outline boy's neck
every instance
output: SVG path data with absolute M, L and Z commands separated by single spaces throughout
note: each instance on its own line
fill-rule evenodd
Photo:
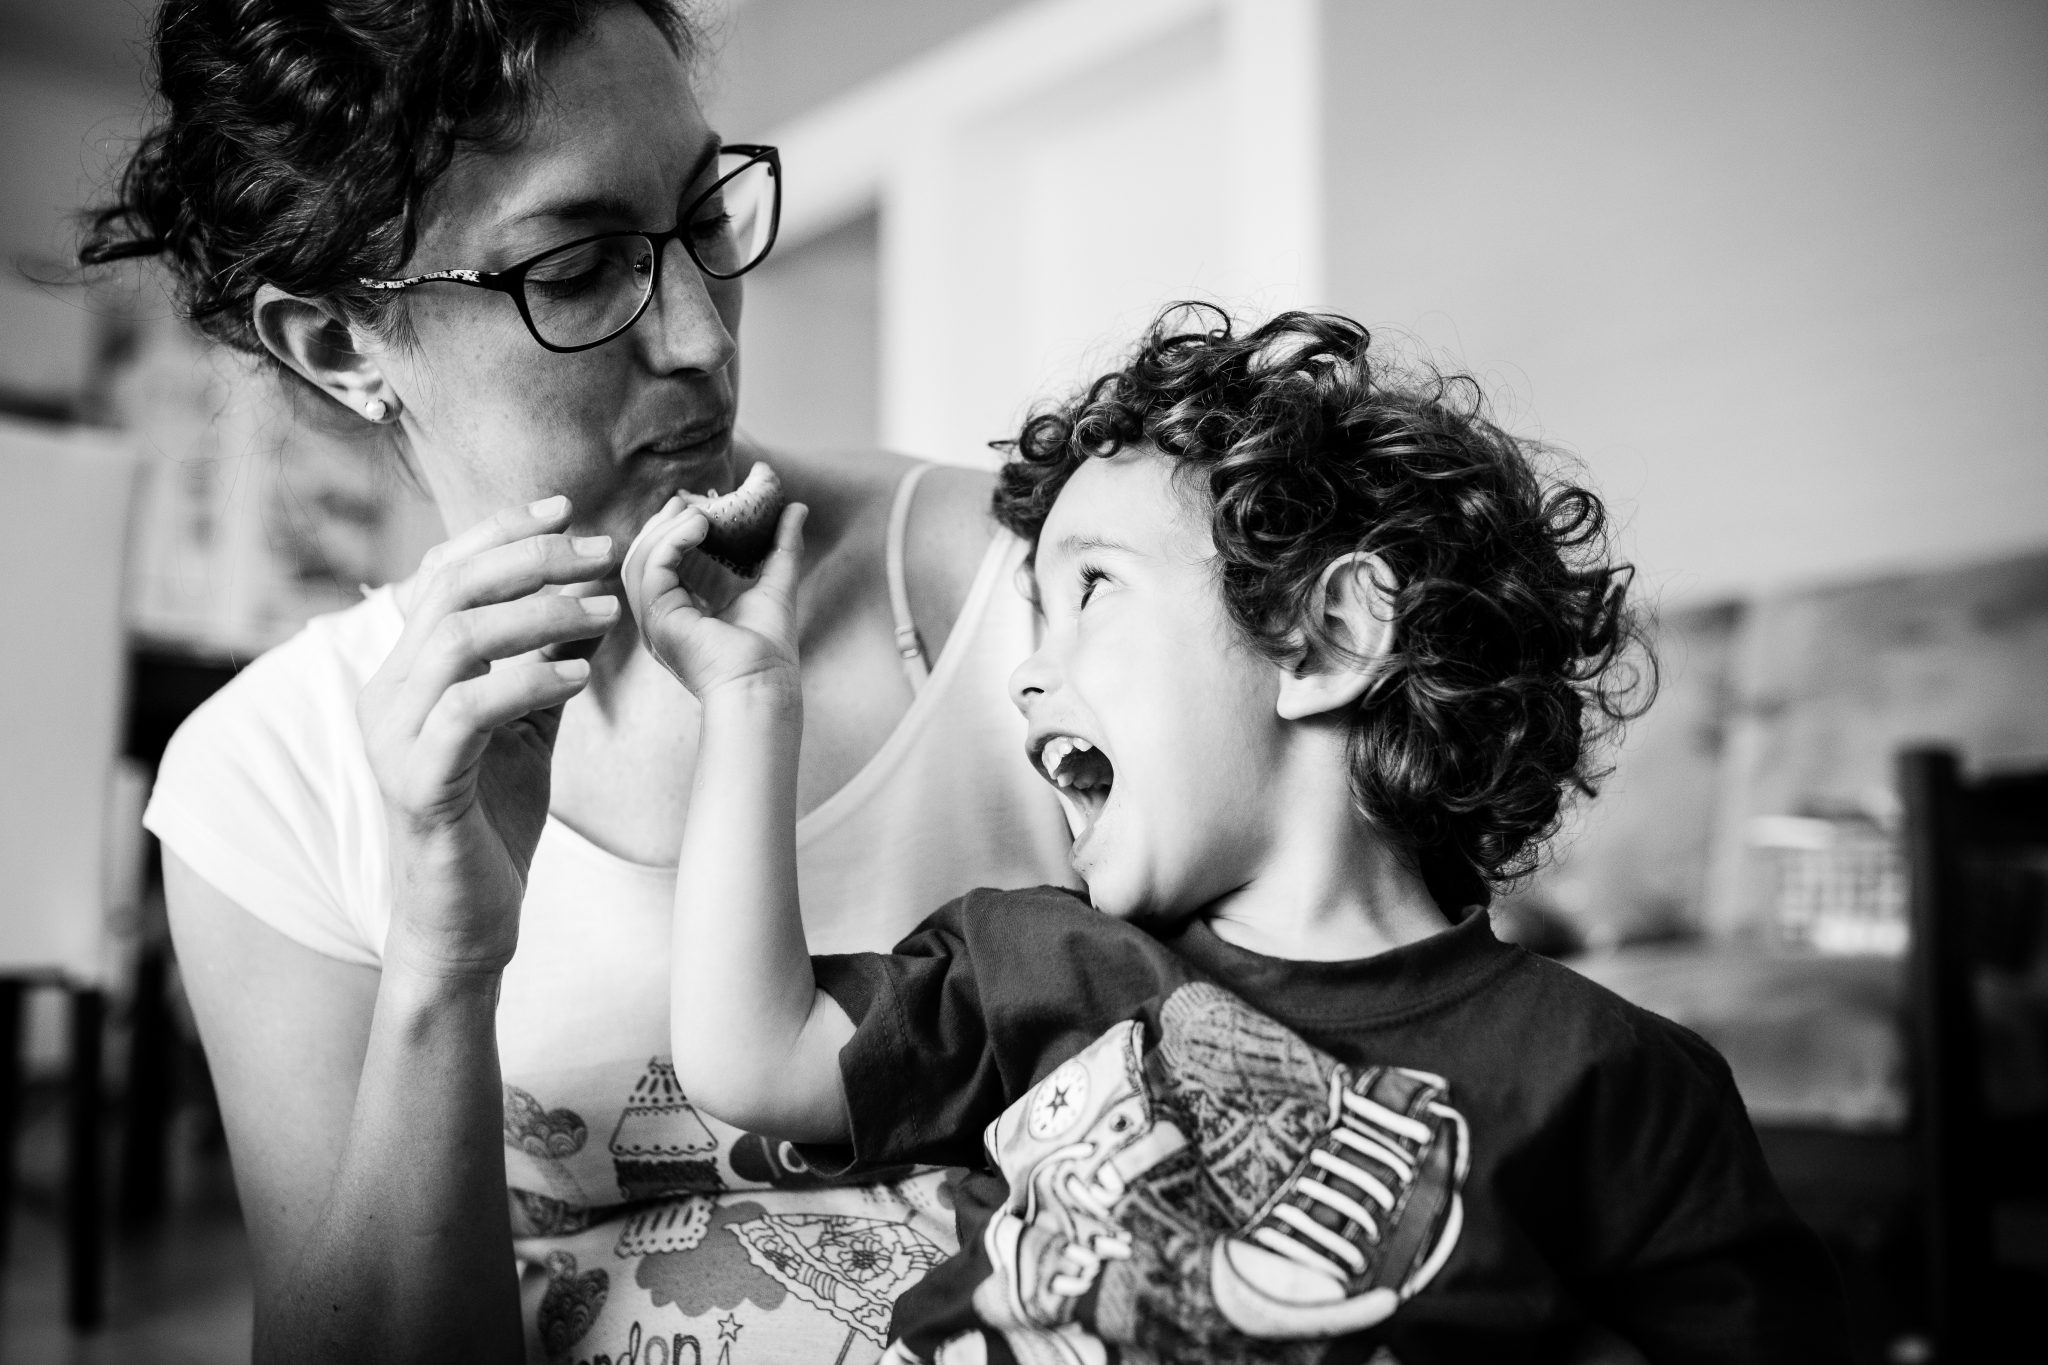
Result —
M 1310 762 L 1307 774 L 1297 768 L 1271 805 L 1281 815 L 1269 827 L 1270 845 L 1253 877 L 1203 911 L 1214 932 L 1228 943 L 1266 956 L 1303 961 L 1346 961 L 1372 956 L 1446 930 L 1453 921 L 1433 899 L 1421 878 L 1376 831 L 1355 814 L 1350 802 L 1348 766 Z

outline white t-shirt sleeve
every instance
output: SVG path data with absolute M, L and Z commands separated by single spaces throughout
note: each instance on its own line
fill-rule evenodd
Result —
M 396 634 L 396 612 L 388 600 L 375 597 L 344 612 L 320 620 L 252 663 L 180 726 L 164 756 L 143 823 L 193 871 L 252 915 L 308 948 L 341 961 L 377 965 L 389 919 L 388 864 L 382 806 L 355 717 L 355 697 Z

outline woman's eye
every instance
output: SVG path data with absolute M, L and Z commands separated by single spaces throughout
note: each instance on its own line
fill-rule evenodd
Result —
M 637 270 L 641 268 L 639 261 L 627 262 L 616 247 L 599 243 L 568 250 L 546 258 L 528 270 L 524 282 L 527 288 L 550 299 L 566 299 L 603 285 L 623 270 Z M 644 251 L 631 254 L 644 256 Z
M 690 231 L 695 240 L 701 243 L 714 242 L 724 237 L 730 229 L 732 218 L 721 202 L 708 206 L 690 225 Z

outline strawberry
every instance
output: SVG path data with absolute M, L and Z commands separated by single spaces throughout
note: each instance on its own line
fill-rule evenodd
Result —
M 761 563 L 773 548 L 776 529 L 785 498 L 779 478 L 765 462 L 755 462 L 739 488 L 729 493 L 712 496 L 683 492 L 683 499 L 707 515 L 711 528 L 701 547 L 702 551 L 745 577 L 757 575 Z

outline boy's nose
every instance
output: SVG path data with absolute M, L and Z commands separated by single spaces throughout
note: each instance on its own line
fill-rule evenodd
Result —
M 1046 651 L 1042 646 L 1016 667 L 1009 680 L 1009 696 L 1021 712 L 1028 716 L 1032 708 L 1054 684 L 1053 670 L 1046 656 Z

